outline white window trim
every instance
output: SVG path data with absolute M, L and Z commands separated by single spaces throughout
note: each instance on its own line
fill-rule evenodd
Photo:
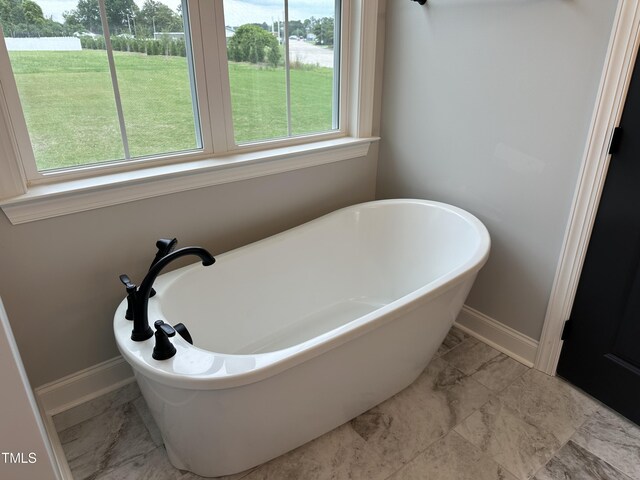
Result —
M 356 139 L 349 136 L 337 139 L 291 147 L 284 147 L 249 153 L 232 154 L 221 157 L 163 166 L 149 167 L 137 170 L 49 184 L 36 185 L 20 196 L 2 201 L 0 205 L 9 219 L 14 225 L 158 196 L 291 171 L 361 157 L 367 155 L 372 138 Z
M 224 125 L 214 125 L 213 135 L 217 145 L 226 138 L 227 152 L 223 155 L 215 155 L 207 151 L 194 158 L 184 158 L 178 163 L 172 159 L 135 169 L 135 162 L 96 176 L 78 179 L 71 176 L 58 180 L 52 175 L 45 183 L 27 182 L 19 152 L 22 147 L 32 148 L 27 138 L 28 147 L 12 125 L 24 123 L 18 97 L 6 95 L 3 84 L 16 91 L 13 76 L 6 73 L 8 69 L 0 67 L 0 189 L 0 206 L 13 225 L 178 192 L 285 172 L 365 156 L 371 143 L 379 139 L 372 136 L 373 125 L 374 79 L 378 17 L 378 0 L 349 0 L 350 8 L 344 10 L 342 20 L 348 27 L 342 41 L 343 58 L 341 72 L 342 95 L 346 98 L 341 107 L 342 131 L 308 138 L 295 138 L 282 142 L 267 142 L 257 145 L 234 147 Z M 225 83 L 225 76 L 216 74 L 226 65 L 213 65 L 209 62 L 205 75 L 207 90 L 222 92 L 229 88 Z M 220 101 L 230 96 L 209 94 L 209 108 L 223 109 L 224 115 L 231 116 L 229 101 Z M 207 14 L 220 15 L 223 2 L 200 2 L 197 18 Z M 9 59 L 5 49 L 0 49 L 0 66 L 8 65 Z M 210 29 L 197 29 L 204 35 L 211 35 Z

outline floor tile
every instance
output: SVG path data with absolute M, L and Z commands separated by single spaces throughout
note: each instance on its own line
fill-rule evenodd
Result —
M 408 462 L 435 441 L 446 434 L 458 423 L 484 404 L 492 396 L 489 390 L 441 359 L 435 359 L 412 385 L 385 402 L 366 412 L 350 422 L 353 429 L 391 465 L 396 469 Z
M 243 480 L 302 480 L 344 479 L 381 480 L 387 478 L 393 471 L 389 465 L 384 463 L 377 453 L 370 448 L 365 441 L 346 424 L 290 452 L 268 462 L 251 471 Z
M 596 413 L 578 430 L 572 439 L 575 443 L 601 458 L 633 479 L 640 479 L 640 427 L 625 419 L 619 415 L 601 406 Z
M 136 457 L 127 463 L 101 475 L 99 473 L 94 480 L 171 480 L 178 479 L 183 480 L 187 472 L 183 472 L 173 467 L 168 461 L 166 451 L 161 446 L 147 453 Z
M 551 433 L 523 419 L 518 413 L 502 403 L 499 397 L 489 402 L 459 425 L 454 430 L 518 478 L 522 480 L 526 480 L 548 461 L 561 446 L 562 442 Z
M 599 404 L 589 397 L 557 377 L 551 377 L 539 371 L 531 369 L 502 392 L 499 397 L 505 405 L 518 412 L 522 419 L 551 433 L 564 444 L 584 421 L 595 412 Z
M 442 358 L 453 365 L 467 375 L 471 375 L 482 368 L 488 362 L 501 353 L 497 350 L 479 341 L 474 338 L 470 338 L 456 348 L 445 354 Z
M 603 460 L 597 457 L 570 440 L 558 453 L 555 457 L 544 466 L 535 476 L 533 480 L 563 480 L 567 479 L 586 480 L 631 480 L 630 478 L 617 470 Z
M 525 367 L 494 349 L 453 328 L 439 349 L 440 357 L 434 359 L 414 383 L 398 394 L 348 423 L 295 450 L 251 470 L 222 478 L 226 480 L 346 479 L 391 480 L 434 479 L 441 480 L 547 480 L 551 479 L 592 480 L 640 480 L 640 428 L 615 414 L 562 380 Z M 169 463 L 159 431 L 135 383 L 57 416 L 54 420 L 75 480 L 201 480 L 196 474 L 176 469 Z
M 477 371 L 471 377 L 493 391 L 498 392 L 503 390 L 526 372 L 529 369 L 524 365 L 501 353 L 488 361 Z
M 98 416 L 60 432 L 59 437 L 75 480 L 94 478 L 99 474 L 104 474 L 128 462 L 134 458 L 148 453 L 157 448 L 151 439 L 147 430 L 132 404 L 126 404 L 113 408 Z
M 250 469 L 236 474 L 219 477 L 202 477 L 197 475 L 190 472 L 185 472 L 185 475 L 178 480 L 201 480 L 207 478 L 214 478 L 217 480 L 238 480 L 243 479 L 250 473 L 255 469 Z
M 465 333 L 460 329 L 454 326 L 450 330 L 436 353 L 436 357 L 443 355 L 451 350 L 460 344 L 471 337 Z
M 178 470 L 170 464 L 164 447 L 159 447 L 146 454 L 136 457 L 129 462 L 113 470 L 102 475 L 98 475 L 94 480 L 202 480 L 206 477 L 201 477 L 190 472 Z M 216 477 L 216 480 L 239 480 L 247 475 L 250 471 L 246 471 L 238 474 L 221 477 Z
M 53 416 L 53 420 L 57 433 L 64 430 L 103 413 L 111 408 L 119 406 L 129 402 L 141 396 L 141 393 L 136 382 L 132 382 L 114 391 L 87 402 L 85 402 L 61 413 Z
M 515 477 L 455 432 L 450 432 L 447 436 L 433 444 L 429 448 L 392 476 L 389 480 L 419 480 L 423 479 L 452 480 L 515 480 Z

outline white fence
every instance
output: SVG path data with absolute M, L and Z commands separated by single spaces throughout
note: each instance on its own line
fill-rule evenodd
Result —
M 22 38 L 15 38 L 7 37 L 5 41 L 8 51 L 78 51 L 82 49 L 80 39 L 75 37 L 44 37 Z

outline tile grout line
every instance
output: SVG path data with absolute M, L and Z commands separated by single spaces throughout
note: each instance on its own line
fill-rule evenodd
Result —
M 522 373 L 518 375 L 499 391 L 494 391 L 472 377 L 474 375 L 480 371 L 485 365 L 498 356 L 492 357 L 492 359 L 484 363 L 471 374 L 467 375 L 450 362 L 443 358 L 448 352 L 440 357 L 443 361 L 467 377 L 491 391 L 491 397 L 474 411 L 458 422 L 450 431 L 451 432 L 455 431 L 455 428 L 465 422 L 470 417 L 481 410 L 486 405 L 492 401 L 496 400 L 501 402 L 500 397 L 507 389 L 523 377 L 531 368 L 530 366 Z M 518 475 L 514 474 L 511 470 L 501 463 L 485 452 L 481 452 L 484 457 L 489 459 L 517 479 L 519 478 Z M 564 445 L 564 444 L 553 452 L 553 456 L 541 467 L 532 475 L 527 478 L 529 479 L 534 478 L 537 473 L 553 459 Z M 468 339 L 459 344 L 455 348 L 465 343 Z M 575 428 L 569 440 L 577 430 Z M 467 438 L 461 437 L 463 438 L 468 442 Z M 583 424 L 588 420 L 586 418 Z M 478 342 L 483 343 L 482 341 L 478 340 Z M 568 439 L 565 444 L 569 441 Z M 502 354 L 502 352 L 497 353 Z
M 414 462 L 437 443 L 442 442 L 444 438 L 451 434 L 459 435 L 464 441 L 477 448 L 479 447 L 454 430 L 459 426 L 465 422 L 472 416 L 479 412 L 489 403 L 496 400 L 502 402 L 501 398 L 505 395 L 505 391 L 521 380 L 533 368 L 527 368 L 521 373 L 517 374 L 514 378 L 507 380 L 506 385 L 498 390 L 494 390 L 472 377 L 485 369 L 487 365 L 497 358 L 500 352 L 490 360 L 475 368 L 471 374 L 467 374 L 457 367 L 451 362 L 444 359 L 444 357 L 462 345 L 470 346 L 470 340 L 475 340 L 478 342 L 485 343 L 472 337 L 468 337 L 439 356 L 435 356 L 430 360 L 440 359 L 447 366 L 461 375 L 458 382 L 470 380 L 488 391 L 488 398 L 481 404 L 475 408 L 468 414 L 460 419 L 447 430 L 430 442 L 409 459 L 383 478 L 389 480 Z M 610 409 L 598 402 L 598 407 L 580 423 L 577 427 L 571 428 L 569 438 L 551 452 L 551 457 L 541 466 L 525 478 L 530 480 L 540 473 L 550 462 L 557 458 L 560 451 L 567 446 L 567 444 L 575 438 L 577 432 L 596 416 L 600 408 Z M 396 462 L 387 462 L 384 455 L 379 453 L 377 449 L 360 435 L 351 425 L 351 420 L 344 423 L 349 425 L 349 429 L 365 442 L 368 449 L 382 465 Z M 480 448 L 483 458 L 490 460 L 501 469 L 517 479 L 521 478 Z M 582 447 L 594 457 L 625 477 L 628 478 L 627 474 L 600 457 L 586 447 Z M 163 444 L 155 446 L 156 448 L 145 454 L 141 454 L 118 466 L 120 468 L 125 465 L 129 465 L 152 452 L 161 449 L 166 452 Z M 261 466 L 257 466 L 247 471 L 242 476 L 234 477 L 238 480 L 245 478 Z M 133 403 L 140 397 L 137 397 L 125 403 L 133 405 L 136 415 L 142 417 L 140 413 Z M 184 479 L 191 478 L 189 472 L 182 471 L 178 470 L 177 472 L 182 472 L 178 479 Z M 150 435 L 148 425 L 143 421 L 145 431 Z M 509 374 L 503 377 L 509 378 Z M 570 387 L 575 388 L 571 385 L 567 383 Z
M 484 452 L 478 447 L 457 432 L 455 432 L 455 428 L 465 422 L 469 418 L 481 410 L 486 405 L 495 399 L 497 399 L 500 394 L 524 375 L 524 373 L 515 378 L 515 379 L 498 392 L 494 392 L 490 389 L 471 377 L 473 374 L 466 376 L 491 392 L 490 397 L 481 405 L 478 408 L 462 419 L 455 425 L 451 428 L 449 432 L 454 432 L 459 435 L 467 442 L 480 450 L 483 457 L 490 460 L 513 476 L 514 478 L 518 479 L 518 476 L 513 474 L 507 467 L 503 465 L 486 452 Z M 445 362 L 464 375 L 467 375 L 449 362 L 443 359 Z M 474 374 L 479 371 L 477 369 Z
M 387 480 L 391 478 L 404 468 L 415 460 L 433 445 L 440 441 L 450 433 L 454 431 L 455 427 L 462 422 L 458 422 L 446 432 L 431 442 L 423 449 L 419 451 L 396 470 L 395 470 L 383 480 Z M 462 374 L 464 378 L 468 378 L 472 380 L 488 390 L 490 390 L 479 382 L 463 372 L 448 361 L 444 360 L 444 356 L 473 338 L 470 336 L 447 351 L 438 356 L 434 356 L 432 360 L 439 359 L 452 368 Z M 488 401 L 484 403 L 471 413 L 465 419 L 472 415 L 486 404 Z M 384 460 L 376 449 L 372 449 L 377 456 L 381 459 Z M 359 433 L 354 431 L 361 438 L 362 438 Z
M 453 432 L 460 436 L 455 430 L 455 428 L 477 412 L 481 410 L 484 406 L 495 398 L 524 375 L 528 370 L 517 376 L 500 391 L 495 392 L 472 377 L 476 373 L 481 369 L 477 369 L 469 376 L 450 362 L 442 358 L 452 351 L 465 343 L 474 337 L 469 337 L 438 357 L 433 358 L 438 358 L 455 370 L 462 374 L 464 378 L 467 378 L 491 392 L 488 400 L 458 422 L 446 432 L 417 453 L 417 454 L 388 476 L 384 479 L 387 480 L 411 463 L 437 442 L 441 440 L 449 434 Z M 505 470 L 516 478 L 518 477 L 490 456 L 483 452 L 482 456 L 492 461 L 497 465 Z M 472 445 L 467 439 L 461 436 L 464 440 Z M 486 365 L 487 361 L 480 366 Z M 377 451 L 374 452 L 379 456 Z M 498 351 L 498 356 L 501 352 Z
M 613 465 L 608 461 L 602 458 L 597 454 L 591 450 L 586 446 L 579 445 L 577 442 L 573 442 L 578 446 L 609 466 L 614 470 L 626 477 L 630 478 L 628 474 L 623 471 L 619 468 Z M 565 444 L 572 440 L 576 433 L 598 413 L 598 409 L 596 409 L 591 415 L 586 418 L 578 428 L 576 428 L 572 435 L 569 439 Z M 607 410 L 611 410 L 606 405 L 602 404 L 599 400 L 595 399 L 600 407 L 606 408 Z M 619 415 L 616 411 L 612 411 L 617 415 Z M 589 395 L 590 398 L 594 398 L 592 397 Z
M 543 470 L 549 463 L 555 459 L 560 451 L 566 446 L 573 436 L 576 433 L 577 429 L 574 429 L 574 430 L 570 437 L 564 442 L 561 445 L 558 449 L 554 451 L 552 456 L 542 465 L 530 476 L 527 478 L 531 479 L 535 478 L 535 476 Z

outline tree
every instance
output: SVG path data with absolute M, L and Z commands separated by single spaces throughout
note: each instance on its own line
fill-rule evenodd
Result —
M 133 0 L 110 0 L 105 4 L 107 17 L 111 35 L 115 35 L 123 33 L 133 33 L 133 26 L 132 22 L 138 14 L 140 10 Z
M 132 21 L 138 13 L 139 9 L 133 0 L 111 0 L 105 4 L 108 24 L 112 35 L 120 34 L 125 32 L 132 33 Z M 102 26 L 99 7 L 98 0 L 79 0 L 75 9 L 68 13 L 64 14 L 65 24 L 72 25 L 81 25 L 85 30 L 95 33 L 102 33 Z
M 268 48 L 267 58 L 269 65 L 275 68 L 279 65 L 281 58 L 281 53 L 280 48 L 277 41 L 275 45 L 270 45 Z
M 271 65 L 275 66 L 279 63 L 281 55 L 278 41 L 274 36 L 260 27 L 255 25 L 246 24 L 241 26 L 236 29 L 234 36 L 229 39 L 228 46 L 228 56 L 231 61 L 241 62 L 260 63 L 264 62 L 265 57 L 268 53 L 268 60 Z
M 45 19 L 41 8 L 38 4 L 31 0 L 23 0 L 22 7 L 24 11 L 24 15 L 26 22 L 33 25 L 40 24 L 44 24 Z
M 66 26 L 67 25 L 81 26 L 84 30 L 94 33 L 102 33 L 102 26 L 99 5 L 97 0 L 79 0 L 75 9 L 70 12 L 63 14 Z
M 322 19 L 316 20 L 312 27 L 312 31 L 316 37 L 316 43 L 322 45 L 333 45 L 334 41 L 334 19 L 331 17 L 323 17 Z
M 183 23 L 181 14 L 176 13 L 166 5 L 154 0 L 146 0 L 143 5 L 136 19 L 137 26 L 141 32 L 145 32 L 149 36 L 157 32 L 178 32 L 183 30 Z
M 11 5 L 8 0 L 0 0 L 0 24 L 7 33 L 8 31 L 8 26 L 12 25 L 11 18 L 11 12 L 12 10 Z
M 298 20 L 290 20 L 288 26 L 288 32 L 290 36 L 292 35 L 300 37 L 306 37 L 306 30 L 302 21 Z
M 26 37 L 59 36 L 67 35 L 70 33 L 59 23 L 51 19 L 45 18 L 42 9 L 39 4 L 32 0 L 0 0 L 0 23 L 6 36 L 13 37 Z
M 261 22 L 263 23 L 253 23 L 250 25 L 254 25 L 259 27 L 262 28 L 262 29 L 270 32 L 271 30 L 269 26 L 266 22 Z

